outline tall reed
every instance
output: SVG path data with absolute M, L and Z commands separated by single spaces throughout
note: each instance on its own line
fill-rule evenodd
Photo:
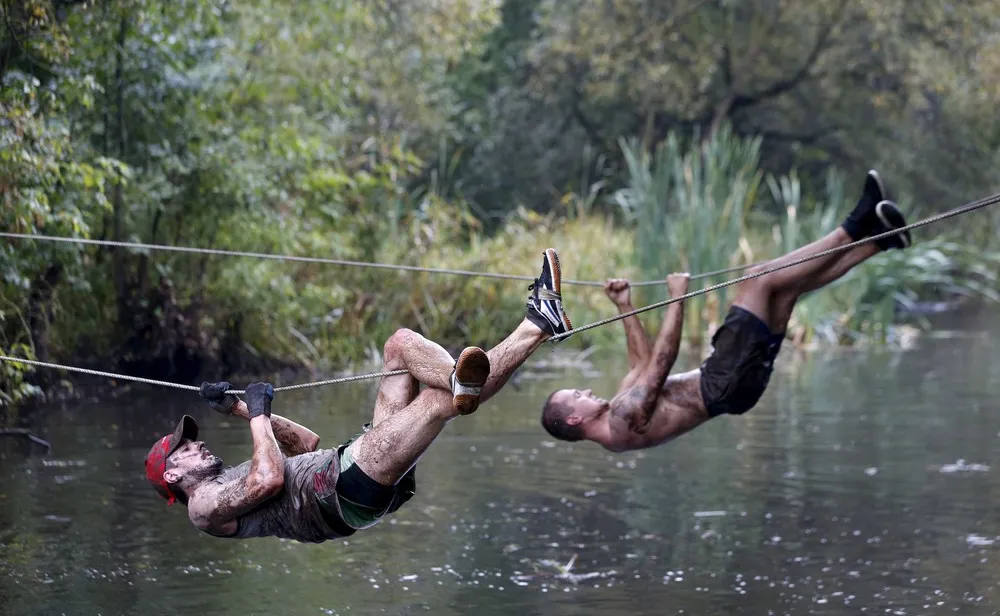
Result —
M 759 138 L 744 139 L 734 135 L 729 127 L 724 127 L 703 140 L 694 139 L 694 145 L 686 151 L 678 135 L 672 134 L 651 152 L 636 140 L 620 141 L 628 172 L 627 185 L 615 193 L 614 198 L 635 230 L 635 257 L 637 267 L 644 277 L 659 277 L 670 271 L 705 272 L 724 268 L 739 262 L 742 257 L 741 246 L 746 244 L 744 236 L 745 217 L 756 199 L 762 175 L 758 168 L 761 142 Z M 707 297 L 703 296 L 692 300 L 687 309 L 687 333 L 698 340 L 712 324 L 720 321 L 727 306 L 727 295 L 724 290 Z M 659 288 L 650 301 L 664 297 L 666 292 Z

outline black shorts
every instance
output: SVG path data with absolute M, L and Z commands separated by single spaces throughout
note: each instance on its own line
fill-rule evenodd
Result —
M 785 333 L 773 334 L 763 321 L 747 310 L 734 306 L 712 338 L 713 353 L 702 363 L 700 389 L 708 413 L 712 418 L 722 414 L 743 414 L 755 406 L 767 387 L 773 367 L 774 358 L 778 355 Z
M 415 466 L 408 471 L 395 486 L 388 486 L 381 484 L 370 477 L 356 462 L 352 461 L 344 468 L 345 463 L 344 456 L 348 446 L 358 438 L 359 434 L 338 447 L 335 454 L 340 468 L 334 487 L 330 485 L 329 464 L 319 470 L 314 479 L 317 500 L 326 521 L 339 536 L 347 537 L 359 530 L 370 528 L 387 515 L 396 511 L 416 494 Z M 370 430 L 370 424 L 365 424 L 362 434 Z
M 415 466 L 406 473 L 395 486 L 382 485 L 370 477 L 358 464 L 352 461 L 345 469 L 345 452 L 350 444 L 358 438 L 360 434 L 337 447 L 341 465 L 341 471 L 335 487 L 341 511 L 347 524 L 356 529 L 367 528 L 375 524 L 385 516 L 396 511 L 413 497 L 416 489 Z M 371 423 L 364 425 L 362 434 L 371 430 Z

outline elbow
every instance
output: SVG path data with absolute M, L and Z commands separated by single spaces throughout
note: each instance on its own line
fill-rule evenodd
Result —
M 267 499 L 277 495 L 284 489 L 284 478 L 283 473 L 278 468 L 273 471 L 266 471 L 257 473 L 253 480 L 254 487 L 253 491 L 255 496 L 261 499 Z
M 305 438 L 303 444 L 306 452 L 315 452 L 319 447 L 320 442 L 320 438 L 317 434 L 312 434 Z
M 284 490 L 284 480 L 283 475 L 278 475 L 275 477 L 269 478 L 262 486 L 262 493 L 265 498 L 270 498 L 276 496 Z

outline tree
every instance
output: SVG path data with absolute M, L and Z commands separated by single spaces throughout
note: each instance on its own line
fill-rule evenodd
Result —
M 1000 3 L 981 0 L 946 7 L 937 2 L 877 2 L 873 0 L 748 0 L 686 0 L 668 3 L 615 0 L 608 2 L 543 2 L 531 44 L 520 57 L 521 77 L 514 86 L 497 88 L 489 102 L 497 132 L 480 142 L 472 175 L 487 188 L 471 196 L 495 204 L 503 193 L 501 183 L 514 185 L 532 205 L 539 205 L 577 178 L 579 153 L 585 143 L 621 161 L 615 144 L 618 137 L 641 136 L 648 144 L 660 142 L 670 131 L 707 136 L 727 120 L 738 134 L 764 138 L 763 163 L 767 169 L 780 172 L 799 166 L 808 184 L 819 181 L 830 164 L 858 170 L 879 163 L 894 171 L 907 171 L 903 184 L 916 190 L 930 188 L 936 177 L 905 163 L 918 143 L 933 154 L 925 139 L 929 133 L 947 141 L 948 124 L 927 115 L 942 93 L 961 85 L 957 77 L 969 55 L 991 34 Z

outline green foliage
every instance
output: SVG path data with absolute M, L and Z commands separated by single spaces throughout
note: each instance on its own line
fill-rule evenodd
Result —
M 821 190 L 824 174 L 831 164 L 856 174 L 876 164 L 904 188 L 933 200 L 964 200 L 991 188 L 998 134 L 993 106 L 998 51 L 994 36 L 1000 14 L 996 0 L 976 0 L 955 4 L 902 0 L 732 2 L 612 0 L 600 3 L 583 0 L 508 0 L 503 3 L 505 17 L 490 40 L 497 52 L 482 60 L 500 65 L 488 75 L 499 74 L 477 109 L 489 129 L 471 141 L 465 173 L 469 196 L 487 210 L 506 209 L 521 203 L 546 209 L 553 193 L 566 192 L 582 171 L 576 155 L 587 144 L 611 156 L 611 165 L 622 172 L 625 163 L 615 145 L 619 137 L 641 136 L 648 143 L 660 143 L 671 131 L 682 135 L 707 134 L 728 120 L 739 136 L 764 136 L 761 157 L 763 169 L 780 174 L 797 167 L 808 189 Z
M 1000 132 L 981 93 L 995 90 L 997 48 L 990 40 L 997 2 L 978 0 L 946 11 L 931 3 L 737 3 L 553 2 L 546 0 L 387 2 L 253 2 L 111 0 L 101 3 L 14 0 L 4 3 L 0 39 L 0 230 L 535 274 L 544 247 L 559 248 L 568 276 L 660 278 L 673 269 L 701 272 L 776 255 L 831 229 L 851 198 L 832 169 L 883 159 L 905 191 L 937 198 L 969 197 L 991 177 Z M 524 287 L 488 280 L 19 241 L 0 245 L 0 348 L 29 357 L 60 358 L 191 382 L 202 373 L 264 372 L 281 365 L 332 367 L 372 358 L 395 327 L 411 326 L 452 347 L 493 343 L 523 316 Z M 973 263 L 972 253 L 947 242 L 890 255 L 851 277 L 860 281 L 808 299 L 796 313 L 802 338 L 882 337 L 899 315 L 894 307 L 940 291 L 989 297 L 994 268 Z M 597 289 L 575 288 L 567 294 L 567 309 L 577 323 L 609 315 L 611 306 Z M 690 332 L 703 337 L 727 305 L 725 292 L 693 302 Z M 21 370 L 5 369 L 1 385 L 8 401 L 34 393 Z M 988 253 L 998 226 L 972 224 L 966 238 Z M 617 337 L 612 327 L 567 340 L 570 347 Z M 665 296 L 662 287 L 638 294 L 649 302 Z M 879 270 L 887 262 L 923 273 Z
M 6 362 L 0 362 L 0 407 L 10 404 L 18 403 L 41 393 L 41 388 L 28 382 L 28 377 L 35 369 L 25 364 Z M 17 343 L 10 347 L 0 346 L 0 355 L 29 359 L 34 359 L 34 355 L 30 346 L 22 343 Z M 0 324 L 4 319 L 0 312 Z
M 745 218 L 755 201 L 761 175 L 758 169 L 760 139 L 740 139 L 726 127 L 684 151 L 679 138 L 672 134 L 651 154 L 634 141 L 621 144 L 629 173 L 629 185 L 615 193 L 615 199 L 635 228 L 637 266 L 646 278 L 663 277 L 667 270 L 701 273 L 722 269 L 740 263 L 740 247 L 744 242 Z M 697 336 L 706 333 L 708 323 L 720 321 L 727 306 L 725 289 L 709 297 L 701 296 L 692 300 L 687 313 L 689 335 Z M 662 289 L 656 289 L 656 299 L 662 298 Z

